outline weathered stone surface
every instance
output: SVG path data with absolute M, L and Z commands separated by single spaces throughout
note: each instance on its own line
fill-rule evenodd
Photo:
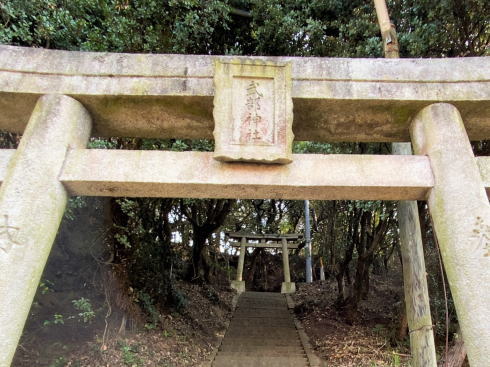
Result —
M 287 241 L 284 237 L 281 242 L 282 242 L 282 255 L 283 269 L 284 281 L 281 288 L 281 293 L 291 293 L 295 292 L 295 285 L 291 281 L 290 269 L 289 262 L 289 253 L 287 245 Z
M 490 285 L 490 206 L 478 167 L 460 115 L 455 107 L 449 104 L 439 103 L 425 108 L 417 115 L 412 124 L 411 131 L 415 154 L 424 154 L 429 157 L 434 177 L 434 186 L 427 199 L 446 272 L 471 366 L 480 367 L 488 366 L 490 347 Z
M 213 125 L 213 66 L 214 56 L 117 54 L 59 51 L 8 46 L 0 46 L 0 128 L 18 132 L 23 130 L 38 97 L 47 93 L 67 94 L 77 99 L 89 110 L 94 121 L 94 136 L 131 136 L 165 138 L 212 138 Z M 410 119 L 422 108 L 432 103 L 444 101 L 453 103 L 462 113 L 470 139 L 490 139 L 490 58 L 404 59 L 396 60 L 382 59 L 301 58 L 287 57 L 255 57 L 244 59 L 292 63 L 292 96 L 294 104 L 294 118 L 293 129 L 296 140 L 331 141 L 409 141 L 408 127 Z
M 238 280 L 232 280 L 230 286 L 231 288 L 237 291 L 237 293 L 242 293 L 246 291 L 245 282 L 246 281 Z
M 482 156 L 480 157 L 476 157 L 476 162 L 479 169 L 483 184 L 486 189 L 488 195 L 490 196 L 490 156 Z
M 227 164 L 213 160 L 212 153 L 186 152 L 91 150 L 71 150 L 68 155 L 60 179 L 72 194 L 98 196 L 223 198 L 241 198 L 245 199 L 260 198 L 311 199 L 325 200 L 329 199 L 404 200 L 423 199 L 433 184 L 429 160 L 425 157 L 407 156 L 339 155 L 295 155 L 292 163 L 288 165 L 271 165 L 251 163 Z
M 281 293 L 284 294 L 288 294 L 295 293 L 296 289 L 295 284 L 295 282 L 282 282 L 281 287 Z
M 213 162 L 211 154 L 191 152 L 178 153 L 174 152 L 83 150 L 75 150 L 70 151 L 60 177 L 71 194 L 93 196 L 165 197 L 232 198 L 276 198 L 299 199 L 309 198 L 321 200 L 346 199 L 372 200 L 376 199 L 391 200 L 424 200 L 433 184 L 433 179 L 428 158 L 423 156 L 415 156 L 398 160 L 388 156 L 322 155 L 293 155 L 298 162 L 287 166 L 267 166 L 253 164 L 227 165 Z M 485 187 L 490 194 L 490 157 L 475 157 Z M 8 164 L 16 150 L 0 148 L 0 183 L 4 180 Z M 168 167 L 168 171 L 160 172 L 154 170 L 155 165 Z M 304 171 L 301 167 L 308 169 L 308 176 L 304 175 Z M 258 174 L 251 175 L 252 170 L 257 168 Z M 204 167 L 197 171 L 195 167 Z
M 428 158 L 423 156 L 352 155 L 295 155 L 292 163 L 288 165 L 266 165 L 250 163 L 226 164 L 215 161 L 211 153 L 191 152 L 181 152 L 74 149 L 69 152 L 59 179 L 72 195 L 100 196 L 219 198 L 267 198 L 333 200 L 339 199 L 380 200 L 423 200 L 434 183 Z M 15 150 L 0 150 L 0 182 L 5 176 L 5 167 Z M 488 171 L 487 186 L 490 187 L 490 159 Z M 155 167 L 166 167 L 156 171 Z
M 237 290 L 237 292 L 241 293 L 241 292 L 245 291 L 246 285 L 244 281 L 243 280 L 243 273 L 245 260 L 246 250 L 246 243 L 245 245 L 246 240 L 245 238 L 241 238 L 239 257 L 237 268 L 237 273 L 235 283 L 232 282 L 231 287 Z
M 73 148 L 82 148 L 88 140 L 90 133 L 91 119 L 82 105 L 71 97 L 50 95 L 41 97 L 37 104 L 17 150 L 10 159 L 0 191 L 0 354 L 0 366 L 9 366 L 12 359 L 49 253 L 65 208 L 68 195 L 65 189 L 58 179 L 67 151 Z
M 292 144 L 294 136 L 292 132 L 293 112 L 293 106 L 291 96 L 291 64 L 259 60 L 241 59 L 224 59 L 215 61 L 214 84 L 215 88 L 214 107 L 214 117 L 215 159 L 222 161 L 245 161 L 267 163 L 290 163 L 292 155 Z
M 247 242 L 246 245 L 247 247 L 262 248 L 282 248 L 282 244 L 278 243 L 253 243 Z M 299 243 L 288 243 L 287 245 L 288 249 L 296 249 L 299 247 Z M 229 246 L 234 247 L 239 247 L 241 246 L 239 242 L 229 242 Z

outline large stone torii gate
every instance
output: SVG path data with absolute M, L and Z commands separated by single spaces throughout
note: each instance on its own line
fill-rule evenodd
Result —
M 0 129 L 24 134 L 17 150 L 0 150 L 0 367 L 10 365 L 69 195 L 218 198 L 350 199 L 367 200 L 428 200 L 471 366 L 487 367 L 490 353 L 490 208 L 485 189 L 490 189 L 490 161 L 488 157 L 474 157 L 469 140 L 490 139 L 490 58 L 438 59 L 349 59 L 272 57 L 237 58 L 177 55 L 137 55 L 71 52 L 0 46 Z M 284 89 L 277 89 L 277 96 L 284 96 L 286 114 L 294 106 L 294 118 L 289 114 L 296 140 L 385 142 L 412 141 L 416 156 L 330 155 L 292 155 L 287 152 L 275 161 L 288 164 L 226 163 L 213 159 L 213 153 L 187 152 L 85 150 L 89 136 L 120 136 L 166 138 L 212 138 L 215 64 L 218 59 L 231 65 L 222 67 L 221 77 L 233 68 L 249 70 L 247 64 L 263 65 L 265 70 L 249 73 L 246 78 L 263 81 L 275 91 L 275 84 L 281 77 L 269 72 L 274 65 L 286 67 Z M 263 95 L 255 90 L 255 98 L 248 95 L 246 105 L 254 108 L 255 135 L 259 121 L 257 99 Z M 218 98 L 215 102 L 215 117 L 221 120 L 226 111 Z M 215 157 L 225 161 L 243 153 L 239 150 Z M 232 106 L 235 101 L 220 90 L 223 101 Z M 232 76 L 224 82 L 243 83 Z

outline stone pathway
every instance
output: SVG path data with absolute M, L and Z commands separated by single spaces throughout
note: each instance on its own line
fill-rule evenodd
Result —
M 231 322 L 212 365 L 214 367 L 266 367 L 311 366 L 293 318 L 289 310 L 285 296 L 278 293 L 252 292 L 245 292 L 240 296 Z

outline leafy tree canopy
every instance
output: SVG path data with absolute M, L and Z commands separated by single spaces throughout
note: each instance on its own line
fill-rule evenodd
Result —
M 2 0 L 0 4 L 0 43 L 71 50 L 127 52 L 266 55 L 354 57 L 381 57 L 380 36 L 372 0 L 343 1 L 339 0 L 177 0 Z M 402 57 L 433 57 L 479 55 L 487 53 L 490 40 L 490 3 L 485 0 L 392 0 L 387 3 L 399 34 Z

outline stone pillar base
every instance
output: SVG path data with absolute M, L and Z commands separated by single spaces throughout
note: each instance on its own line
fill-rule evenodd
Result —
M 285 294 L 294 293 L 295 293 L 296 289 L 295 287 L 295 283 L 293 282 L 283 282 L 281 288 L 281 293 Z
M 245 292 L 245 281 L 241 281 L 233 280 L 235 281 L 231 281 L 230 287 L 235 290 L 239 293 L 241 293 Z

